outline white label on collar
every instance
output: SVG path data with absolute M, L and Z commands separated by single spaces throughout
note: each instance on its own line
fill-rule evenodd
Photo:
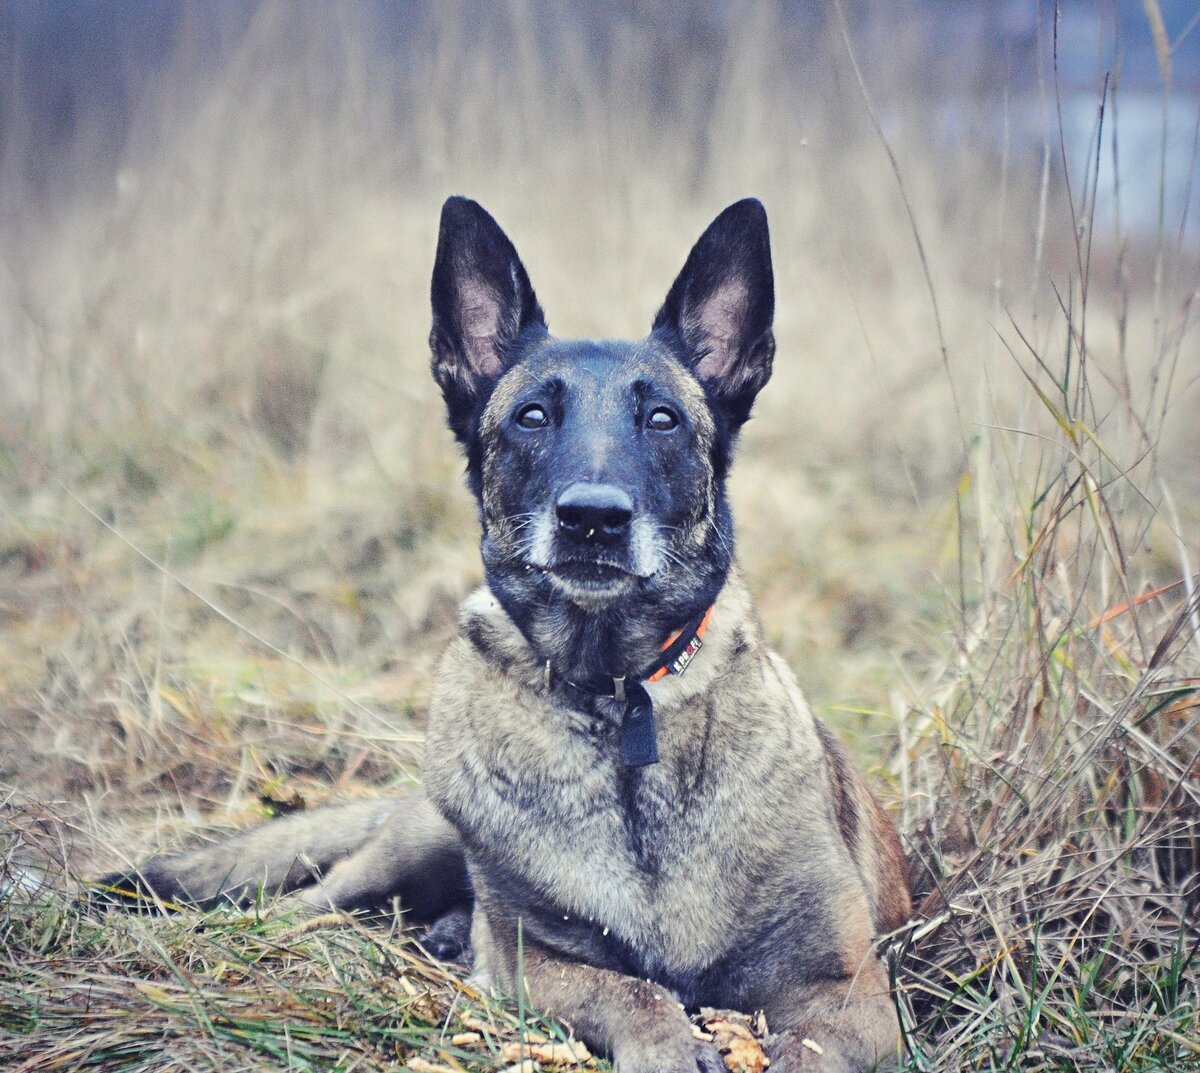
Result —
M 683 673 L 702 647 L 702 639 L 698 636 L 693 638 L 685 649 L 670 666 L 670 673 L 678 675 Z

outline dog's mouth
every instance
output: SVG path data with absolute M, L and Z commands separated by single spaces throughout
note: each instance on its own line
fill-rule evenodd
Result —
M 639 579 L 637 575 L 626 567 L 610 560 L 573 558 L 557 561 L 541 569 L 546 576 L 569 596 L 581 597 L 608 597 L 617 595 L 633 586 Z
M 556 563 L 548 569 L 551 574 L 564 580 L 577 584 L 606 586 L 626 579 L 632 580 L 636 577 L 632 572 L 615 563 L 597 560 L 570 559 Z

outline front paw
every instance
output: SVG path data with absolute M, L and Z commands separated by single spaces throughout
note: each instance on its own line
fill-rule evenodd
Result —
M 665 1041 L 631 1041 L 615 1048 L 613 1057 L 615 1073 L 729 1073 L 718 1050 L 710 1043 L 694 1039 L 689 1032 Z
M 807 1037 L 784 1034 L 768 1042 L 765 1049 L 770 1061 L 769 1073 L 851 1073 L 862 1073 L 865 1069 L 874 1069 L 874 1063 L 867 1065 L 853 1062 L 836 1047 L 822 1045 Z
M 469 908 L 460 906 L 450 910 L 433 922 L 418 938 L 421 945 L 431 956 L 440 961 L 469 961 L 472 914 Z

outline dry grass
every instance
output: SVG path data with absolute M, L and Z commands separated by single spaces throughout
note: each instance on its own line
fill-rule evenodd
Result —
M 1147 553 L 1167 534 L 1136 476 L 1137 460 L 1115 457 L 1092 428 L 1087 363 L 1056 380 L 1049 367 L 1030 375 L 1051 425 L 1033 466 L 1014 465 L 1011 453 L 998 468 L 973 470 L 977 488 L 962 489 L 976 553 L 960 605 L 961 619 L 944 663 L 907 713 L 894 769 L 900 777 L 918 897 L 917 921 L 892 951 L 917 1068 L 1200 1069 L 1200 930 L 1195 926 L 1200 890 L 1200 598 L 1183 552 L 1184 574 L 1163 587 L 1146 584 Z M 1021 449 L 1007 435 L 990 460 Z M 1015 505 L 1011 514 L 981 508 L 996 502 Z
M 962 124 L 999 107 L 982 55 L 939 59 L 919 21 L 848 14 L 869 108 L 836 19 L 785 21 L 766 3 L 734 22 L 633 8 L 593 22 L 530 2 L 462 11 L 416 5 L 380 24 L 368 10 L 266 3 L 220 35 L 197 14 L 179 24 L 172 62 L 143 73 L 123 145 L 103 157 L 85 123 L 57 162 L 52 198 L 21 169 L 42 150 L 20 118 L 20 70 L 8 69 L 0 131 L 0 779 L 6 786 L 0 914 L 0 1063 L 31 1068 L 383 1068 L 414 1055 L 452 1069 L 511 1065 L 500 1045 L 540 1031 L 417 958 L 390 928 L 224 915 L 166 920 L 88 917 L 60 893 L 74 879 L 165 845 L 345 793 L 380 793 L 414 778 L 433 659 L 452 633 L 456 603 L 478 579 L 473 513 L 426 365 L 427 281 L 440 199 L 464 191 L 490 207 L 517 241 L 555 328 L 563 334 L 641 335 L 698 230 L 730 199 L 756 192 L 771 211 L 779 297 L 777 372 L 745 437 L 734 486 L 741 552 L 770 634 L 828 716 L 879 769 L 911 846 L 922 915 L 893 948 L 911 1069 L 1199 1068 L 1196 870 L 1200 661 L 1194 576 L 1200 526 L 1194 307 L 1198 254 L 1191 223 L 1168 219 L 1156 237 L 1110 232 L 1092 218 L 1097 160 L 1071 155 L 1068 190 L 1052 123 L 1044 145 L 940 135 L 930 120 L 951 99 Z M 454 1045 L 464 1009 L 496 1032 Z

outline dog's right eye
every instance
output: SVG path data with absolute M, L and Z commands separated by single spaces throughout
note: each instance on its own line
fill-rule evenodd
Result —
M 536 429 L 544 427 L 548 424 L 548 416 L 544 408 L 536 404 L 530 404 L 519 410 L 516 415 L 516 423 L 525 429 Z
M 660 405 L 650 412 L 646 420 L 646 427 L 657 432 L 669 432 L 678 426 L 679 420 L 676 414 L 670 409 Z

